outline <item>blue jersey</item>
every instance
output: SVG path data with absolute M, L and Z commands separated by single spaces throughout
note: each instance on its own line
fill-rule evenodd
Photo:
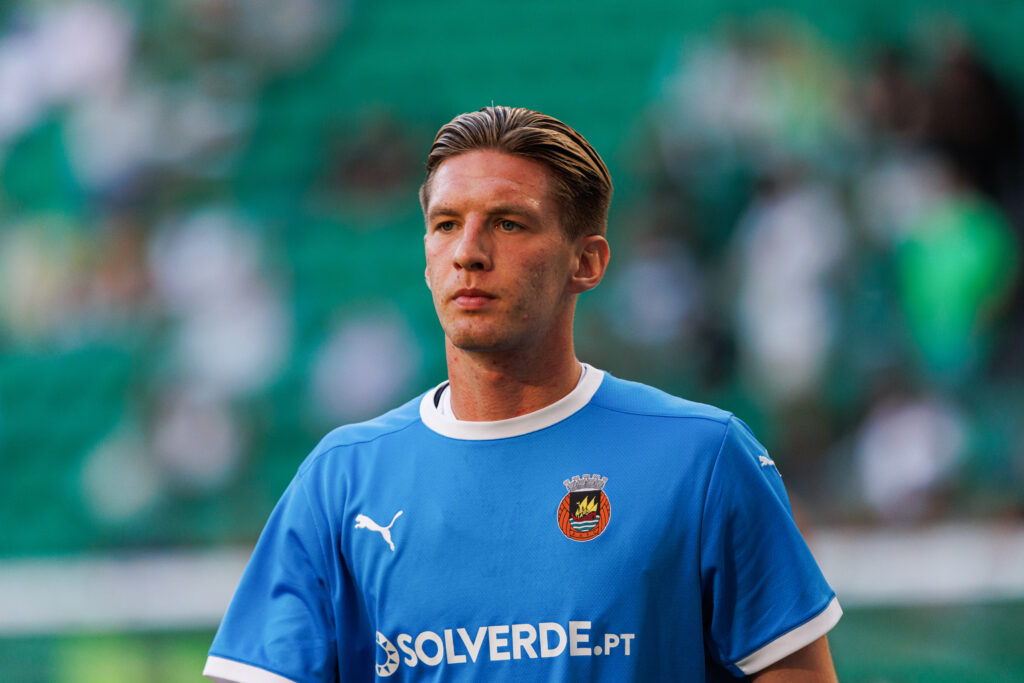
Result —
M 793 521 L 779 471 L 745 425 L 730 414 L 587 368 L 574 392 L 536 413 L 497 422 L 461 422 L 438 410 L 438 388 L 378 419 L 333 430 L 304 462 L 269 519 L 213 643 L 204 674 L 220 681 L 285 682 L 396 680 L 553 681 L 716 681 L 753 673 L 819 638 L 835 624 L 842 612 Z

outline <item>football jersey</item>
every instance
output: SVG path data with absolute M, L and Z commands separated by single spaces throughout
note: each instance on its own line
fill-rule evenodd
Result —
M 568 396 L 532 414 L 494 422 L 462 422 L 438 409 L 445 384 L 376 419 L 333 430 L 304 461 L 266 524 L 211 648 L 204 674 L 218 681 L 284 682 L 397 680 L 414 681 L 717 681 L 755 672 L 821 637 L 838 621 L 842 611 L 794 523 L 780 474 L 765 450 L 736 416 L 589 368 Z

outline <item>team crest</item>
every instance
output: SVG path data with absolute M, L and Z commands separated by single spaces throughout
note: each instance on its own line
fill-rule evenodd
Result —
M 577 541 L 587 541 L 597 537 L 606 529 L 610 518 L 610 503 L 603 489 L 609 478 L 596 475 L 583 474 L 562 481 L 568 492 L 562 500 L 558 510 L 558 524 L 561 531 L 567 538 Z

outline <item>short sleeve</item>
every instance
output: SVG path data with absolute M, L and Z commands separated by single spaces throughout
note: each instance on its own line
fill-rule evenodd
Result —
M 259 539 L 215 638 L 203 674 L 216 681 L 247 683 L 301 683 L 337 680 L 335 629 L 331 601 L 330 571 L 323 545 L 323 519 L 317 521 L 301 476 L 293 481 L 273 511 Z
M 772 459 L 739 419 L 730 420 L 708 483 L 701 527 L 701 575 L 705 629 L 709 653 L 736 676 L 753 674 L 821 637 L 835 625 L 842 613 L 832 589 L 828 585 L 795 524 L 782 479 Z

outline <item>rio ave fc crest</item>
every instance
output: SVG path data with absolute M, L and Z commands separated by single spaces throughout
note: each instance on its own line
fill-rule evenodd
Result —
M 610 504 L 603 488 L 609 479 L 596 474 L 575 475 L 563 481 L 568 492 L 559 505 L 557 519 L 560 530 L 567 538 L 577 541 L 589 541 L 604 532 L 610 519 Z

